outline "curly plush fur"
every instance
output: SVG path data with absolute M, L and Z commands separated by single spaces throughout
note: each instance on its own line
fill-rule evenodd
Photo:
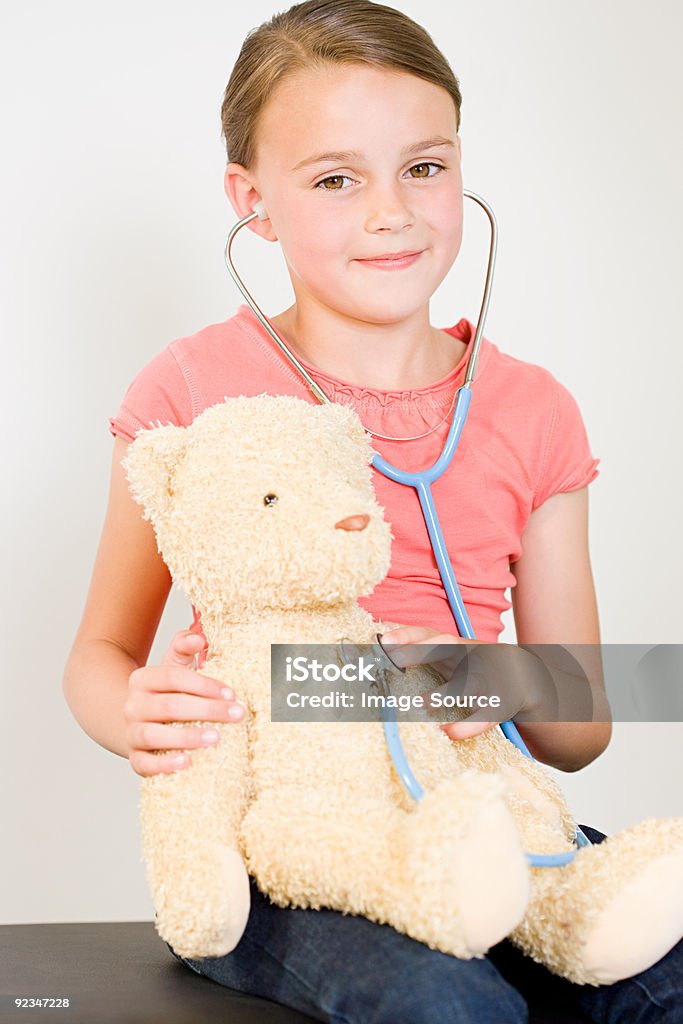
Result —
M 181 955 L 193 958 L 225 955 L 240 941 L 249 913 L 248 875 L 279 906 L 328 907 L 386 923 L 428 945 L 461 958 L 480 957 L 505 935 L 552 971 L 578 983 L 606 984 L 646 969 L 683 935 L 683 819 L 650 820 L 583 850 L 564 868 L 529 868 L 524 851 L 555 853 L 572 849 L 574 821 L 558 787 L 542 767 L 521 754 L 497 729 L 468 741 L 451 741 L 436 723 L 405 723 L 399 726 L 407 757 L 426 794 L 416 805 L 406 793 L 388 753 L 381 723 L 272 723 L 270 717 L 270 643 L 367 643 L 392 624 L 374 622 L 356 601 L 383 580 L 390 563 L 391 532 L 373 492 L 370 443 L 357 416 L 345 406 L 317 406 L 292 396 L 233 397 L 204 411 L 188 428 L 163 426 L 139 432 L 124 461 L 132 493 L 155 528 L 158 546 L 175 582 L 200 610 L 210 655 L 202 671 L 229 684 L 248 710 L 244 722 L 222 726 L 217 747 L 193 750 L 189 769 L 143 779 L 140 804 L 144 858 L 160 935 Z M 335 529 L 340 519 L 366 513 L 370 523 L 362 530 Z

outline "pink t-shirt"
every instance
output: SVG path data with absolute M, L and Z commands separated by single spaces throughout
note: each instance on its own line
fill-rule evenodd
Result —
M 506 355 L 483 335 L 468 416 L 451 466 L 432 486 L 435 505 L 458 585 L 477 639 L 495 643 L 503 627 L 500 615 L 512 606 L 505 593 L 516 581 L 509 567 L 522 555 L 521 536 L 531 512 L 554 493 L 582 488 L 599 474 L 575 398 L 544 368 Z M 171 342 L 142 369 L 128 388 L 117 415 L 109 420 L 111 433 L 132 441 L 136 431 L 163 423 L 187 426 L 206 408 L 236 395 L 287 394 L 318 404 L 248 305 L 241 305 L 233 317 Z M 439 574 L 416 491 L 373 472 L 376 496 L 391 524 L 394 537 L 389 575 L 359 603 L 380 620 L 429 626 L 457 636 L 458 632 Z M 366 428 L 381 434 L 403 437 L 421 434 L 443 419 L 464 376 L 476 325 L 464 318 L 446 331 L 468 346 L 457 366 L 447 376 L 420 390 L 388 391 L 358 387 L 322 372 L 304 360 L 300 361 L 331 398 L 355 409 Z M 417 471 L 431 465 L 442 452 L 451 417 L 426 437 L 411 442 L 371 439 L 374 449 L 399 468 Z

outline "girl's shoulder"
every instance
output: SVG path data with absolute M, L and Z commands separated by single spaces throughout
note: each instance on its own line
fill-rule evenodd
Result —
M 542 428 L 548 437 L 561 428 L 561 432 L 571 432 L 572 426 L 582 429 L 583 425 L 580 406 L 570 388 L 545 366 L 519 358 L 499 349 L 494 343 L 488 342 L 490 354 L 487 364 L 486 383 L 486 402 L 505 411 L 512 417 L 516 408 L 518 416 L 528 422 L 533 421 Z
M 549 369 L 539 364 L 519 358 L 500 348 L 489 340 L 488 347 L 490 354 L 487 365 L 487 384 L 492 393 L 517 398 L 521 394 L 525 394 L 528 407 L 543 406 L 554 400 L 555 392 L 559 382 Z
M 486 422 L 505 436 L 507 444 L 515 449 L 534 481 L 532 508 L 536 508 L 554 493 L 576 489 L 589 483 L 599 475 L 598 466 L 601 460 L 594 457 L 581 408 L 571 389 L 546 367 L 521 359 L 501 350 L 493 342 L 488 342 L 489 354 L 485 373 L 482 377 L 480 397 L 487 410 Z
M 248 307 L 240 306 L 236 313 L 224 321 L 212 323 L 191 334 L 175 338 L 145 364 L 128 386 L 116 415 L 109 419 L 110 433 L 133 440 L 136 431 L 161 424 L 187 426 L 205 409 L 231 396 L 242 394 L 281 393 L 292 383 L 267 347 L 248 314 Z

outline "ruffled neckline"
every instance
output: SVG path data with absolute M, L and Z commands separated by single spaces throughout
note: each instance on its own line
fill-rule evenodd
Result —
M 321 383 L 326 391 L 360 404 L 380 406 L 409 404 L 414 410 L 418 406 L 434 409 L 451 402 L 454 388 L 460 378 L 464 379 L 467 364 L 476 327 L 469 319 L 463 317 L 455 325 L 440 329 L 466 344 L 465 351 L 455 367 L 445 375 L 426 387 L 417 389 L 389 390 L 361 387 L 323 371 L 298 355 L 298 359 L 314 380 Z M 250 333 L 271 357 L 275 357 L 285 374 L 305 388 L 305 383 L 266 331 L 258 318 L 248 304 L 240 304 L 237 315 L 243 318 Z M 479 352 L 476 379 L 483 373 L 488 358 L 489 348 L 486 338 L 482 336 Z

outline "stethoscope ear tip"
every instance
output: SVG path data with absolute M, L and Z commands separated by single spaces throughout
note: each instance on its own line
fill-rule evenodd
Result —
M 266 210 L 265 205 L 263 200 L 258 200 L 253 206 L 253 212 L 255 212 L 260 220 L 264 220 L 268 219 L 268 215 Z

